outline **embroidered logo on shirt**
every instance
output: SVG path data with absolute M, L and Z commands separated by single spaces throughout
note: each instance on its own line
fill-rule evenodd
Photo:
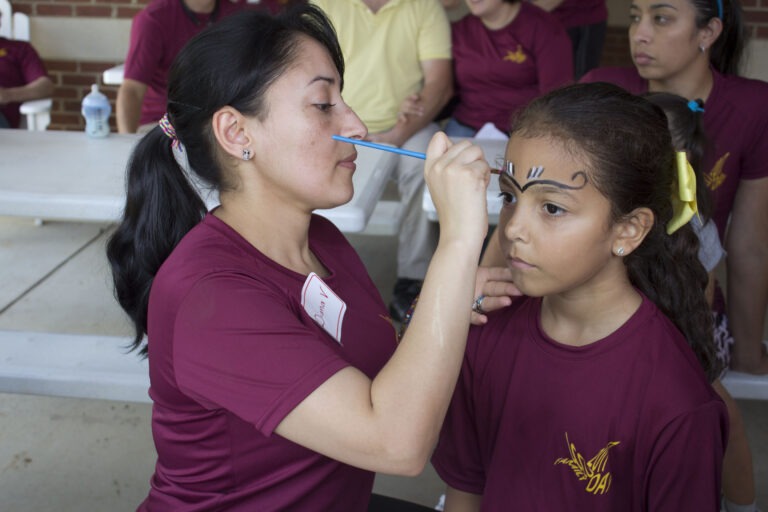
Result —
M 516 51 L 507 50 L 507 54 L 504 56 L 503 60 L 507 61 L 511 61 L 520 64 L 526 61 L 527 56 L 522 50 L 521 45 L 518 45 Z
M 4 48 L 0 48 L 0 58 L 8 56 L 7 55 L 7 50 Z
M 553 465 L 563 464 L 571 468 L 577 478 L 581 481 L 587 480 L 585 491 L 595 495 L 604 494 L 608 492 L 612 478 L 610 472 L 605 472 L 605 468 L 608 460 L 608 452 L 610 448 L 621 443 L 617 441 L 611 441 L 603 448 L 589 461 L 585 461 L 584 457 L 577 451 L 574 444 L 569 441 L 567 431 L 565 435 L 568 448 L 571 458 L 560 458 L 555 461 Z
M 707 188 L 713 191 L 720 187 L 726 178 L 723 169 L 726 161 L 731 154 L 728 152 L 720 158 L 709 172 L 704 175 L 704 180 Z

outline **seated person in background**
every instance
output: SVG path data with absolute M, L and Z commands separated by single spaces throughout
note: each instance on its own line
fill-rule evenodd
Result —
M 709 273 L 709 282 L 707 288 L 707 299 L 709 306 L 713 306 L 715 294 L 715 279 L 714 270 L 725 256 L 715 223 L 711 218 L 711 198 L 701 170 L 707 140 L 702 127 L 701 118 L 705 111 L 700 100 L 688 100 L 675 94 L 659 92 L 645 94 L 646 99 L 663 109 L 668 119 L 673 143 L 678 150 L 685 151 L 696 174 L 696 193 L 699 206 L 699 215 L 691 218 L 691 225 L 698 234 L 700 242 L 699 259 Z M 713 310 L 715 348 L 719 367 L 724 369 L 721 375 L 712 382 L 713 387 L 726 405 L 729 419 L 729 436 L 723 464 L 723 512 L 757 512 L 752 456 L 741 413 L 737 403 L 723 385 L 721 379 L 726 372 L 730 358 L 729 351 L 734 341 L 728 330 L 725 315 Z
M 577 81 L 584 74 L 600 65 L 605 38 L 608 12 L 605 0 L 533 0 L 534 4 L 550 12 L 562 23 L 571 39 L 573 48 L 574 77 Z
M 432 135 L 440 129 L 434 120 L 453 94 L 451 65 L 450 26 L 443 8 L 438 0 L 311 0 L 326 12 L 336 29 L 345 60 L 345 99 L 366 125 L 369 133 L 367 139 L 379 143 L 386 143 L 423 153 Z M 422 207 L 424 184 L 422 169 L 423 163 L 411 157 L 400 157 L 396 172 L 399 194 L 404 209 L 398 239 L 397 280 L 389 309 L 393 319 L 402 321 L 413 300 L 418 294 L 438 238 L 438 225 L 428 219 Z
M 129 50 L 125 62 L 124 79 L 118 90 L 116 105 L 117 124 L 119 133 L 135 133 L 142 126 L 150 127 L 159 121 L 165 112 L 166 106 L 168 71 L 174 59 L 186 42 L 207 26 L 245 6 L 245 0 L 152 0 L 132 21 Z
M 12 40 L 0 37 L 0 128 L 18 128 L 20 124 L 20 118 L 19 107 L 22 102 L 50 97 L 53 91 L 53 84 L 39 56 L 30 43 L 24 41 Z
M 493 122 L 500 131 L 507 133 L 512 115 L 535 97 L 572 81 L 571 44 L 566 32 L 554 17 L 528 2 L 519 0 L 486 0 L 480 3 L 465 0 L 471 14 L 452 24 L 452 50 L 457 102 L 444 131 L 450 136 L 473 136 L 486 122 Z

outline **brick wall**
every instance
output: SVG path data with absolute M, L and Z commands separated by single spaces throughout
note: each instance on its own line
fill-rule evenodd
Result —
M 131 18 L 151 0 L 18 0 L 12 0 L 11 4 L 14 11 L 23 12 L 31 16 L 53 16 L 76 17 L 121 18 Z
M 101 73 L 108 68 L 114 66 L 118 62 L 102 62 L 49 60 L 45 63 L 55 84 L 51 129 L 68 130 L 81 130 L 85 127 L 80 114 L 80 101 L 87 94 L 92 83 L 98 83 L 113 105 L 112 126 L 116 130 L 114 118 L 114 103 L 116 96 L 117 87 L 102 85 Z M 66 17 L 117 18 L 130 19 L 151 0 L 12 0 L 12 6 L 15 11 L 25 12 L 31 16 Z M 610 26 L 607 31 L 606 41 L 602 62 L 604 66 L 626 66 L 631 65 L 626 27 Z M 748 32 L 752 38 L 768 39 L 768 0 L 742 0 Z

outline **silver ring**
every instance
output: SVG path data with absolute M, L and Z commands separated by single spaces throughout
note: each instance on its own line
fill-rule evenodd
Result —
M 476 298 L 472 306 L 472 311 L 479 314 L 483 314 L 487 313 L 482 309 L 482 303 L 485 298 L 485 296 L 481 294 L 480 296 Z

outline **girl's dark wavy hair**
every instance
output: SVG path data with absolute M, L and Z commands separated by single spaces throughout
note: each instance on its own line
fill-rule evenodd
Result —
M 711 218 L 712 210 L 712 200 L 710 191 L 707 187 L 702 172 L 702 163 L 708 143 L 703 127 L 702 120 L 703 111 L 693 111 L 689 106 L 689 101 L 682 97 L 675 94 L 662 92 L 651 92 L 642 97 L 661 108 L 667 117 L 669 129 L 674 147 L 678 150 L 686 152 L 696 175 L 697 198 L 699 214 L 704 222 Z M 703 103 L 700 99 L 695 101 L 698 107 L 703 109 Z
M 267 116 L 266 94 L 271 85 L 293 64 L 301 49 L 300 39 L 309 38 L 321 44 L 328 52 L 343 81 L 344 73 L 343 57 L 333 26 L 322 11 L 314 6 L 298 4 L 275 16 L 256 11 L 243 11 L 230 16 L 203 31 L 188 42 L 176 58 L 169 72 L 167 115 L 185 149 L 191 170 L 208 185 L 220 191 L 233 187 L 212 131 L 212 115 L 224 106 L 232 106 L 245 115 L 262 119 Z M 174 158 L 170 140 L 158 126 L 139 141 L 131 156 L 127 170 L 127 199 L 122 219 L 107 245 L 107 256 L 111 267 L 116 298 L 134 323 L 135 333 L 132 349 L 140 348 L 147 329 L 149 293 L 157 271 L 179 242 L 206 214 L 205 205 Z M 140 351 L 145 356 L 148 348 L 146 344 Z
M 715 356 L 711 311 L 704 296 L 708 275 L 698 258 L 699 240 L 689 223 L 670 235 L 666 234 L 666 226 L 673 213 L 671 198 L 676 171 L 675 155 L 664 112 L 653 104 L 614 85 L 605 83 L 587 83 L 571 85 L 551 92 L 531 102 L 513 121 L 511 133 L 524 137 L 550 137 L 562 143 L 566 149 L 590 162 L 589 174 L 596 188 L 610 201 L 612 222 L 621 221 L 638 208 L 648 208 L 654 213 L 654 224 L 639 247 L 623 258 L 631 283 L 659 307 L 685 336 L 711 381 L 719 374 Z
M 722 2 L 722 32 L 710 49 L 710 61 L 713 67 L 723 74 L 732 75 L 738 75 L 748 35 L 744 25 L 742 8 L 739 0 L 690 0 L 696 12 L 696 26 L 703 29 L 712 18 L 719 18 L 720 10 L 718 2 Z

